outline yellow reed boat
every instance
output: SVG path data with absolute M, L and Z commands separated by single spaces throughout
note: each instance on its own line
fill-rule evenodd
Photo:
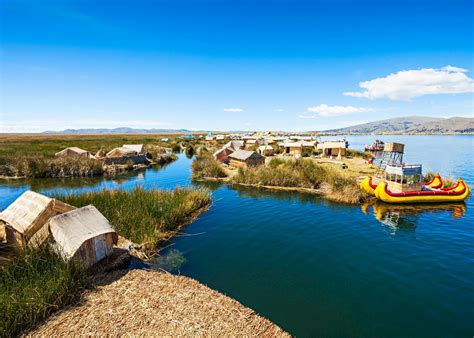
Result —
M 374 184 L 373 181 L 373 177 L 368 176 L 363 180 L 361 181 L 360 185 L 360 189 L 365 192 L 372 196 L 375 196 L 375 191 L 377 187 L 378 184 Z M 436 174 L 432 179 L 431 181 L 424 183 L 424 186 L 427 187 L 435 189 L 439 189 L 443 187 L 443 181 L 440 175 Z
M 422 189 L 419 191 L 406 191 L 394 192 L 389 189 L 387 182 L 381 182 L 375 190 L 375 196 L 380 200 L 387 203 L 436 203 L 459 202 L 463 202 L 469 195 L 469 188 L 465 182 L 459 177 L 457 184 L 453 187 L 437 189 L 427 188 Z

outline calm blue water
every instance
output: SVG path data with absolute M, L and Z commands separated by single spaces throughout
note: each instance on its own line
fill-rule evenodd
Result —
M 473 198 L 460 205 L 441 205 L 425 208 L 404 208 L 382 205 L 360 207 L 335 204 L 313 196 L 299 193 L 274 192 L 215 184 L 195 183 L 212 189 L 214 202 L 210 210 L 184 230 L 196 236 L 175 237 L 172 248 L 183 252 L 187 260 L 180 269 L 180 273 L 194 278 L 234 298 L 272 320 L 290 333 L 300 336 L 345 336 L 472 337 L 474 333 L 474 212 Z M 190 185 L 190 160 L 182 155 L 179 160 L 161 170 L 153 169 L 111 180 L 87 179 L 19 181 L 0 185 L 0 207 L 4 208 L 25 190 L 32 189 L 45 192 L 58 191 L 81 191 L 109 188 L 129 189 L 139 184 L 147 188 L 167 188 Z M 406 143 L 406 161 L 420 162 L 427 169 L 438 171 L 444 176 L 462 177 L 474 188 L 473 159 L 473 136 L 386 136 L 379 139 Z M 348 136 L 351 147 L 360 149 L 374 140 L 375 136 Z

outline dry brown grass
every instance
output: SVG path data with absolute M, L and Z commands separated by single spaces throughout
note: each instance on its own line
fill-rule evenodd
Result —
M 108 283 L 86 294 L 82 303 L 77 306 L 66 309 L 53 316 L 45 323 L 28 334 L 35 336 L 151 336 L 260 336 L 289 336 L 285 331 L 236 301 L 209 288 L 190 278 L 152 271 L 132 270 L 121 276 L 126 272 L 120 271 L 110 274 Z

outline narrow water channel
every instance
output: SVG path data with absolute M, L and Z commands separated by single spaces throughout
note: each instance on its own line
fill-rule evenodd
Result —
M 474 229 L 473 197 L 461 205 L 439 205 L 427 208 L 404 208 L 379 205 L 366 207 L 335 204 L 314 196 L 300 193 L 272 192 L 257 189 L 191 182 L 191 160 L 181 155 L 178 161 L 162 169 L 152 169 L 111 179 L 83 179 L 16 181 L 8 184 L 0 183 L 0 208 L 4 208 L 26 189 L 48 192 L 60 190 L 66 192 L 110 188 L 128 189 L 140 185 L 146 188 L 168 188 L 189 185 L 203 186 L 212 190 L 214 202 L 209 211 L 185 229 L 185 235 L 174 239 L 173 245 L 164 251 L 179 250 L 187 261 L 179 268 L 180 272 L 232 297 L 267 317 L 292 334 L 299 336 L 421 336 L 431 337 L 472 336 L 474 332 Z M 474 189 L 473 157 L 473 136 L 389 136 L 381 139 L 385 141 L 397 140 L 406 144 L 406 160 L 422 163 L 426 169 L 438 170 L 444 175 L 462 177 Z M 352 146 L 360 149 L 375 138 L 369 136 L 347 138 Z

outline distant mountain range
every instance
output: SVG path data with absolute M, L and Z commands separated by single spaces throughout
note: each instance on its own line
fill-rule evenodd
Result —
M 349 127 L 323 131 L 329 133 L 366 134 L 382 134 L 386 133 L 403 134 L 451 134 L 474 133 L 474 118 L 455 117 L 449 118 L 440 118 L 417 116 L 410 116 L 404 117 L 383 120 L 361 124 Z
M 474 133 L 474 118 L 455 117 L 449 118 L 439 118 L 419 116 L 404 117 L 382 120 L 353 126 L 344 128 L 325 130 L 324 133 L 365 134 L 439 134 L 451 134 Z M 158 133 L 175 133 L 208 132 L 202 130 L 198 131 L 185 129 L 140 129 L 134 128 L 122 127 L 110 129 L 109 128 L 89 129 L 68 129 L 61 131 L 46 131 L 43 133 L 52 134 L 135 134 Z
M 48 134 L 133 134 L 156 133 L 183 133 L 190 132 L 190 130 L 184 129 L 142 129 L 123 127 L 115 128 L 111 129 L 107 128 L 92 129 L 68 129 L 61 131 L 48 131 L 42 132 Z

